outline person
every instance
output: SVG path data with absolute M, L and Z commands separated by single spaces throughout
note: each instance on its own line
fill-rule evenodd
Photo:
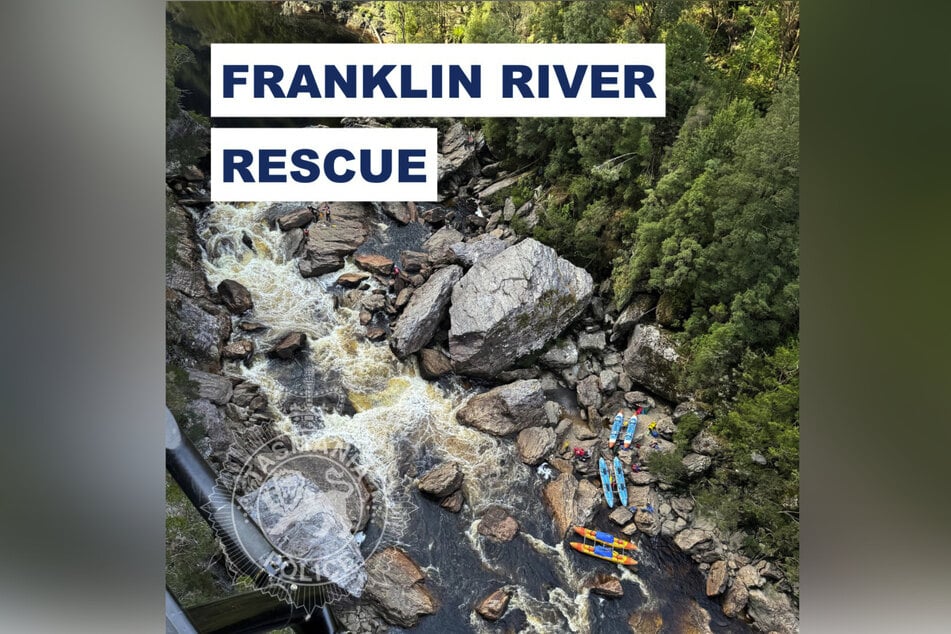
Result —
M 392 269 L 393 281 L 393 288 L 394 292 L 398 295 L 405 287 L 406 281 L 403 277 L 402 272 L 398 265 L 394 264 Z
M 331 221 L 331 209 L 328 203 L 324 202 L 321 208 L 321 210 L 327 222 L 330 223 Z
M 474 136 L 471 130 L 467 132 L 467 136 L 465 144 L 467 149 L 473 149 L 475 144 Z
M 584 461 L 588 459 L 588 453 L 584 448 L 580 447 L 575 447 L 573 451 L 575 456 L 581 460 Z
M 648 430 L 651 436 L 655 438 L 658 436 L 658 431 L 657 433 L 656 426 L 657 426 L 656 422 L 651 422 L 648 427 Z
M 318 209 L 316 208 L 312 205 L 308 205 L 308 209 L 311 213 L 313 222 L 318 222 Z
M 639 463 L 633 463 L 632 466 L 632 472 L 636 472 L 634 473 L 640 472 L 641 469 Z
M 648 503 L 644 510 L 649 513 L 653 513 L 655 511 L 654 510 L 653 506 L 649 503 Z
M 309 237 L 309 229 L 306 227 L 304 227 L 302 231 L 303 231 L 303 236 L 305 240 Z

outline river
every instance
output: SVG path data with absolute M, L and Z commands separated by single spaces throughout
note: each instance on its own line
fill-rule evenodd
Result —
M 196 217 L 206 275 L 212 288 L 224 279 L 234 279 L 248 288 L 254 300 L 253 319 L 268 325 L 271 330 L 251 335 L 258 351 L 249 367 L 234 361 L 225 370 L 259 384 L 280 414 L 276 426 L 304 449 L 346 443 L 358 449 L 360 462 L 387 497 L 385 542 L 401 546 L 423 569 L 441 605 L 436 614 L 424 617 L 413 631 L 430 633 L 503 631 L 506 627 L 522 632 L 629 632 L 628 616 L 642 610 L 662 617 L 665 631 L 749 632 L 747 625 L 724 618 L 717 603 L 705 597 L 703 577 L 693 562 L 664 538 L 642 538 L 634 570 L 585 557 L 555 538 L 551 517 L 541 501 L 541 488 L 553 470 L 526 466 L 517 459 L 512 441 L 496 438 L 456 423 L 454 413 L 480 387 L 457 376 L 434 383 L 421 379 L 414 362 L 400 362 L 384 342 L 373 343 L 364 338 L 357 311 L 337 306 L 335 280 L 343 272 L 358 270 L 349 259 L 344 269 L 318 278 L 302 279 L 295 259 L 285 260 L 281 247 L 281 233 L 268 222 L 269 202 L 243 205 L 215 204 Z M 412 477 L 447 459 L 460 463 L 468 505 L 458 514 L 451 513 L 418 493 Z M 401 227 L 379 213 L 370 237 L 360 250 L 395 256 L 401 249 L 418 249 L 430 231 L 419 223 Z M 481 511 L 492 503 L 512 509 L 522 529 L 510 543 L 491 543 L 475 531 Z M 264 353 L 276 332 L 303 331 L 309 342 L 302 361 L 271 360 Z M 482 597 L 501 586 L 509 586 L 514 594 L 504 617 L 496 624 L 488 624 L 471 609 Z M 607 600 L 581 589 L 583 579 L 596 570 L 621 576 L 625 596 Z M 592 524 L 602 528 L 610 526 L 605 508 Z M 305 411 L 284 412 L 290 399 L 304 404 Z

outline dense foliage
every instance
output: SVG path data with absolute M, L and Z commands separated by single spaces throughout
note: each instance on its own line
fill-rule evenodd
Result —
M 768 555 L 784 562 L 791 578 L 795 580 L 798 554 L 798 237 L 799 7 L 797 1 L 777 0 L 597 0 L 590 2 L 368 2 L 350 5 L 350 22 L 369 30 L 379 42 L 665 42 L 667 47 L 667 117 L 660 119 L 485 119 L 477 122 L 506 169 L 526 171 L 512 198 L 540 187 L 542 212 L 532 235 L 599 277 L 612 279 L 615 304 L 621 309 L 637 292 L 658 297 L 657 321 L 677 334 L 687 361 L 684 386 L 716 407 L 711 429 L 727 447 L 708 480 L 691 484 L 680 461 L 702 424 L 693 417 L 681 423 L 675 452 L 651 460 L 669 483 L 695 493 L 726 530 L 744 530 L 750 555 Z M 752 461 L 753 454 L 766 458 L 765 466 Z

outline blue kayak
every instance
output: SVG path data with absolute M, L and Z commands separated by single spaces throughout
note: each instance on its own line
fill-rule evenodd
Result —
M 615 456 L 613 462 L 617 490 L 621 505 L 626 507 L 628 503 L 628 498 L 625 478 L 622 464 L 618 457 Z
M 607 466 L 607 463 L 602 456 L 599 460 L 599 471 L 605 498 L 609 508 L 613 508 L 614 504 L 614 498 L 611 485 L 611 476 Z
M 623 413 L 619 412 L 618 413 L 613 420 L 609 441 L 609 448 L 613 448 L 620 434 L 621 428 L 624 420 Z
M 637 419 L 636 415 L 632 415 L 628 421 L 627 428 L 624 436 L 623 445 L 625 449 L 629 448 L 633 440 L 636 429 L 637 423 Z

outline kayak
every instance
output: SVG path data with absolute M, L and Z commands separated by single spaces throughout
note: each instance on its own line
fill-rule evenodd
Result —
M 613 420 L 609 441 L 609 448 L 613 448 L 617 440 L 620 433 L 624 418 L 622 413 L 620 411 Z
M 625 478 L 622 464 L 618 457 L 614 456 L 613 465 L 615 474 L 615 478 L 618 495 L 621 505 L 626 507 L 628 502 L 628 498 Z
M 599 472 L 606 501 L 609 507 L 613 509 L 614 503 L 614 498 L 611 485 L 611 476 L 606 463 L 602 456 L 599 460 Z
M 623 441 L 623 445 L 625 449 L 629 448 L 633 440 L 636 429 L 637 423 L 637 415 L 632 415 L 628 421 L 628 422 Z
M 603 532 L 578 526 L 574 526 L 574 530 L 578 535 L 590 540 L 618 549 L 631 550 L 637 550 L 637 546 L 629 541 Z
M 570 542 L 570 546 L 577 551 L 585 554 L 612 562 L 624 565 L 636 565 L 637 561 L 626 555 L 616 552 L 605 546 L 598 545 L 594 546 L 577 542 Z

